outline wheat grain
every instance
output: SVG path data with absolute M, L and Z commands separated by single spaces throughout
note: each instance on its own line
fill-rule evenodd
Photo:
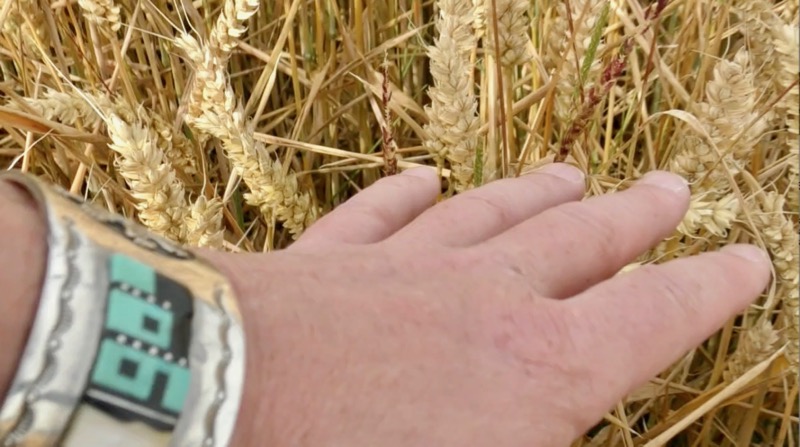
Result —
M 676 149 L 676 153 L 670 161 L 671 171 L 682 176 L 692 185 L 700 181 L 706 181 L 706 184 L 711 185 L 719 184 L 723 182 L 724 170 L 719 169 L 718 157 L 715 151 L 700 137 L 691 133 L 686 132 L 682 132 L 677 135 Z M 692 189 L 697 189 L 694 185 Z
M 223 9 L 218 18 L 209 38 L 209 49 L 218 57 L 223 61 L 237 45 L 237 39 L 246 33 L 246 28 L 244 23 L 258 11 L 259 5 L 259 0 L 226 0 L 223 4 Z
M 585 79 L 590 80 L 598 79 L 602 68 L 600 61 L 596 57 L 590 61 L 584 61 L 591 38 L 591 33 L 600 15 L 602 2 L 595 0 L 568 0 L 557 3 L 548 35 L 560 37 L 546 40 L 547 50 L 543 59 L 543 64 L 548 71 L 559 76 L 556 88 L 554 107 L 554 114 L 557 124 L 563 127 L 568 126 L 579 112 L 582 97 L 581 93 L 586 87 L 580 83 L 582 65 L 588 65 Z M 596 53 L 602 53 L 603 44 L 596 49 Z
M 38 3 L 34 0 L 6 0 L 11 2 L 10 9 L 7 16 L 0 26 L 2 37 L 9 39 L 12 43 L 13 47 L 22 47 L 33 52 L 37 49 L 39 43 L 46 41 L 46 32 L 45 21 L 40 11 Z
M 724 375 L 725 381 L 730 382 L 738 378 L 754 366 L 770 357 L 774 352 L 779 341 L 779 337 L 778 333 L 767 318 L 762 318 L 740 336 L 737 348 L 733 355 L 729 358 Z
M 78 4 L 83 11 L 88 21 L 100 25 L 101 29 L 107 28 L 115 32 L 121 28 L 120 7 L 114 4 L 113 0 L 78 0 Z
M 397 146 L 393 134 L 393 122 L 392 113 L 389 104 L 391 100 L 392 92 L 389 79 L 389 64 L 385 55 L 385 59 L 381 67 L 382 78 L 381 89 L 381 105 L 383 112 L 383 121 L 381 125 L 381 133 L 382 151 L 384 163 L 384 173 L 387 175 L 393 175 L 397 173 L 397 155 L 396 157 Z
M 721 195 L 717 190 L 703 191 L 692 195 L 689 208 L 678 228 L 678 231 L 688 236 L 695 236 L 700 228 L 714 236 L 725 237 L 732 226 L 740 210 L 740 203 L 734 194 Z
M 102 121 L 102 117 L 97 111 L 104 110 L 114 110 L 113 102 L 106 96 L 83 93 L 90 101 L 85 100 L 83 96 L 74 91 L 63 92 L 47 89 L 39 98 L 24 98 L 25 106 L 46 119 L 56 121 L 74 126 L 79 123 L 88 128 L 94 127 Z M 12 102 L 11 106 L 15 108 L 22 108 Z
M 800 168 L 800 153 L 798 149 L 800 134 L 800 84 L 798 84 L 798 72 L 800 65 L 800 38 L 798 34 L 796 25 L 780 24 L 771 28 L 775 49 L 774 68 L 776 74 L 774 78 L 779 93 L 786 92 L 776 106 L 778 115 L 783 118 L 782 123 L 783 127 L 779 129 L 779 136 L 789 157 L 788 161 L 789 167 L 786 185 L 787 197 L 790 209 L 798 210 L 798 186 L 800 182 L 798 175 Z
M 222 202 L 218 198 L 208 199 L 204 196 L 199 196 L 195 202 L 190 206 L 184 218 L 184 222 L 186 229 L 185 242 L 192 246 L 218 248 L 222 247 L 224 235 L 222 223 Z
M 787 155 L 788 174 L 783 185 L 792 208 L 798 209 L 798 161 L 800 157 L 798 151 L 800 95 L 800 88 L 797 84 L 800 48 L 796 16 L 788 17 L 778 15 L 774 5 L 760 0 L 737 2 L 734 10 L 744 23 L 746 43 L 750 48 L 754 65 L 761 68 L 757 73 L 759 84 L 766 87 L 771 96 L 783 95 L 775 104 L 771 132 L 775 137 L 776 147 L 785 151 L 783 155 Z
M 180 129 L 177 129 L 163 117 L 159 114 L 148 114 L 146 124 L 153 128 L 156 139 L 156 145 L 164 154 L 166 158 L 172 166 L 180 175 L 189 176 L 197 173 L 197 161 L 194 155 L 194 149 L 192 143 Z
M 760 139 L 767 128 L 770 115 L 761 116 L 756 104 L 761 93 L 756 86 L 756 80 L 749 52 L 743 48 L 737 52 L 732 61 L 722 59 L 715 65 L 713 75 L 706 88 L 706 102 L 698 104 L 699 113 L 717 147 L 726 154 L 732 155 L 733 160 L 741 160 L 747 158 L 756 142 Z
M 176 180 L 174 172 L 168 164 L 164 162 L 163 155 L 154 145 L 154 138 L 149 128 L 138 123 L 128 123 L 114 113 L 108 117 L 108 132 L 112 141 L 109 148 L 119 154 L 116 163 L 117 168 L 130 187 L 141 221 L 153 231 L 177 242 L 182 242 L 185 238 L 183 221 L 186 212 L 184 187 Z
M 787 342 L 786 357 L 789 363 L 792 374 L 796 379 L 800 370 L 800 322 L 800 291 L 796 284 L 782 290 L 783 295 L 782 304 L 783 305 L 781 314 L 783 318 L 784 326 L 784 336 Z
M 800 287 L 800 241 L 793 221 L 786 216 L 786 205 L 784 196 L 775 192 L 768 192 L 758 196 L 756 207 L 759 212 L 754 214 L 754 220 L 764 239 L 768 249 L 771 253 L 779 289 L 783 302 L 783 312 L 786 324 L 784 335 L 787 339 L 791 361 L 796 373 L 798 364 L 796 355 L 800 336 L 800 321 L 798 321 L 798 287 Z M 793 212 L 797 210 L 787 210 Z
M 483 11 L 491 11 L 494 1 L 496 4 L 497 48 L 494 41 L 495 36 L 493 19 L 488 21 L 489 26 L 486 35 L 487 42 L 486 47 L 491 51 L 499 50 L 499 62 L 506 67 L 512 67 L 529 62 L 533 56 L 533 47 L 530 37 L 530 25 L 527 13 L 531 3 L 526 0 L 486 0 Z M 486 13 L 489 18 L 493 14 Z
M 475 42 L 473 31 L 473 19 L 474 9 L 471 3 L 457 0 L 439 0 L 437 4 L 439 8 L 439 15 L 436 22 L 438 34 L 433 45 L 427 49 L 431 62 L 431 74 L 435 85 L 427 92 L 432 102 L 425 110 L 430 122 L 425 127 L 431 137 L 423 145 L 436 157 L 440 166 L 446 160 L 450 163 L 456 190 L 461 191 L 469 188 L 473 181 L 473 170 L 477 145 L 477 132 L 480 124 L 477 115 L 477 102 L 472 89 L 470 55 Z
M 698 115 L 714 145 L 714 149 L 696 135 L 685 135 L 680 138 L 676 156 L 670 161 L 673 171 L 682 175 L 691 183 L 692 195 L 689 209 L 678 229 L 683 235 L 694 236 L 700 228 L 715 236 L 725 237 L 741 209 L 735 194 L 726 193 L 732 189 L 728 178 L 735 176 L 747 166 L 754 146 L 763 135 L 768 127 L 769 115 L 761 115 L 757 107 L 757 99 L 760 94 L 748 52 L 743 47 L 734 56 L 732 60 L 720 59 L 714 67 L 713 76 L 706 86 L 706 101 L 698 104 Z
M 789 285 L 798 284 L 798 260 L 800 260 L 798 256 L 798 234 L 794 230 L 793 221 L 786 216 L 786 205 L 784 196 L 776 192 L 767 192 L 760 196 L 758 202 L 758 207 L 760 211 L 755 218 L 761 230 L 768 248 L 773 256 L 773 262 L 779 280 Z M 794 212 L 797 210 L 788 210 Z
M 472 0 L 473 8 L 473 26 L 475 37 L 476 39 L 480 39 L 485 33 L 487 25 L 487 3 L 491 0 Z
M 204 196 L 200 196 L 192 205 L 188 204 L 184 184 L 177 178 L 174 170 L 161 149 L 156 146 L 153 129 L 140 120 L 130 123 L 113 113 L 109 115 L 107 125 L 112 142 L 108 147 L 117 153 L 116 166 L 130 188 L 141 222 L 155 232 L 179 243 L 187 243 L 191 245 L 218 248 L 222 245 L 223 233 L 221 221 L 222 214 L 221 203 L 218 199 L 207 200 Z
M 697 114 L 715 147 L 709 146 L 700 136 L 689 134 L 679 134 L 675 155 L 670 162 L 673 171 L 682 175 L 692 184 L 693 191 L 702 194 L 703 191 L 714 190 L 722 192 L 730 190 L 729 176 L 741 172 L 749 161 L 753 148 L 768 128 L 770 114 L 761 115 L 757 106 L 757 99 L 760 95 L 748 52 L 744 49 L 740 49 L 731 61 L 723 59 L 718 61 L 713 70 L 713 76 L 706 86 L 706 101 L 697 104 Z M 710 206 L 706 198 L 700 198 L 692 203 L 708 211 Z M 694 227 L 685 221 L 684 231 Z
M 188 34 L 183 33 L 174 41 L 178 47 L 184 50 L 194 66 L 196 79 L 192 87 L 191 98 L 188 112 L 191 118 L 198 118 L 202 113 L 202 108 L 206 106 L 211 102 L 217 102 L 223 99 L 224 87 L 226 83 L 224 68 L 231 53 L 237 47 L 237 39 L 247 31 L 244 23 L 258 11 L 258 0 L 226 0 L 210 34 L 208 43 L 204 46 Z

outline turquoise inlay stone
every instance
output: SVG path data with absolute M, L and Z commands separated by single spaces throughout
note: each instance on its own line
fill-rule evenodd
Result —
M 150 267 L 124 255 L 116 254 L 111 257 L 110 263 L 111 269 L 111 282 L 115 281 L 129 284 L 141 290 L 150 294 L 155 294 L 156 284 L 156 272 Z
M 107 308 L 106 328 L 120 332 L 147 343 L 155 345 L 162 349 L 170 349 L 172 340 L 173 314 L 169 311 L 163 309 L 154 303 L 150 303 L 140 298 L 134 297 L 119 289 L 115 289 L 110 292 Z
M 159 403 L 162 407 L 175 413 L 180 413 L 183 407 L 187 395 L 190 382 L 190 374 L 189 370 L 174 363 L 167 362 L 161 358 L 119 343 L 107 339 L 102 342 L 92 374 L 92 382 L 110 389 L 146 404 L 153 396 L 157 373 L 163 373 L 166 377 L 166 385 Z

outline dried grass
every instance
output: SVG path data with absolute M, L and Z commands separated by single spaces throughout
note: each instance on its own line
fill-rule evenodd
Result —
M 798 63 L 797 2 L 764 0 L 644 2 L 473 0 L 364 2 L 360 0 L 263 2 L 227 0 L 169 3 L 161 1 L 107 0 L 56 1 L 44 9 L 31 0 L 13 0 L 0 5 L 0 90 L 4 95 L 0 109 L 0 166 L 29 170 L 185 244 L 223 247 L 233 251 L 260 251 L 285 247 L 315 219 L 387 173 L 417 165 L 437 166 L 450 195 L 495 179 L 519 174 L 562 155 L 587 173 L 591 195 L 614 191 L 652 169 L 668 169 L 685 176 L 692 186 L 692 207 L 677 232 L 629 267 L 694 255 L 735 241 L 756 243 L 770 251 L 774 266 L 774 282 L 761 299 L 700 346 L 621 403 L 575 445 L 798 446 L 798 434 Z

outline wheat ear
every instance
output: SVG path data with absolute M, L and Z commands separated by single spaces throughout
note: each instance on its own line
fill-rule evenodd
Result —
M 723 377 L 728 383 L 738 378 L 754 366 L 769 358 L 774 352 L 779 341 L 779 337 L 778 333 L 767 318 L 763 317 L 740 336 L 736 350 L 729 359 Z
M 121 8 L 115 4 L 113 0 L 78 0 L 78 4 L 85 14 L 87 20 L 98 25 L 102 29 L 107 28 L 115 32 L 121 28 L 121 21 L 120 16 Z
M 203 48 L 197 40 L 188 35 L 182 35 L 175 42 L 186 52 L 196 69 L 196 77 L 186 119 L 191 126 L 201 132 L 220 140 L 226 155 L 249 189 L 244 197 L 250 205 L 257 207 L 268 217 L 276 216 L 295 238 L 317 218 L 317 211 L 307 193 L 300 193 L 295 175 L 285 171 L 279 162 L 272 160 L 261 143 L 256 143 L 253 137 L 253 128 L 246 123 L 243 110 L 237 101 L 228 81 L 222 64 L 209 48 Z
M 530 23 L 527 13 L 531 3 L 526 0 L 486 0 L 484 10 L 490 10 L 492 1 L 496 1 L 497 13 L 497 36 L 499 52 L 498 59 L 503 66 L 510 67 L 525 64 L 533 57 L 533 45 L 530 38 Z M 494 40 L 495 36 L 493 28 L 494 22 L 489 20 L 489 29 L 486 35 L 488 48 L 492 51 L 496 48 Z
M 108 118 L 107 124 L 109 135 L 112 141 L 108 147 L 118 154 L 116 161 L 117 168 L 131 190 L 141 222 L 153 231 L 176 242 L 219 248 L 222 242 L 221 206 L 217 200 L 207 200 L 201 197 L 191 208 L 187 203 L 184 185 L 177 177 L 170 163 L 166 161 L 163 153 L 155 144 L 155 136 L 151 128 L 139 122 L 129 123 L 113 112 Z
M 38 98 L 24 98 L 25 106 L 46 119 L 75 126 L 79 122 L 85 127 L 94 129 L 103 119 L 101 113 L 114 113 L 127 122 L 141 120 L 143 126 L 152 128 L 155 132 L 153 136 L 156 147 L 162 151 L 174 169 L 183 175 L 190 175 L 196 173 L 196 160 L 193 154 L 192 144 L 180 129 L 176 129 L 165 118 L 158 114 L 137 114 L 124 98 L 118 97 L 113 99 L 106 95 L 71 90 L 64 92 L 48 89 Z M 19 109 L 20 105 L 11 103 L 11 107 Z
M 557 122 L 562 126 L 568 126 L 580 112 L 582 100 L 581 90 L 586 90 L 581 81 L 581 67 L 587 63 L 585 80 L 596 79 L 601 75 L 602 65 L 595 55 L 602 53 L 602 44 L 595 47 L 590 61 L 585 61 L 591 38 L 592 31 L 595 27 L 602 3 L 597 0 L 565 0 L 557 3 L 551 29 L 548 30 L 548 35 L 560 37 L 547 39 L 546 43 L 548 47 L 543 61 L 545 68 L 552 72 L 557 72 L 558 79 L 553 112 Z
M 773 191 L 759 195 L 756 206 L 757 212 L 754 216 L 754 220 L 764 240 L 771 255 L 776 274 L 778 292 L 782 299 L 782 306 L 785 325 L 784 335 L 787 342 L 787 354 L 791 365 L 797 374 L 798 362 L 798 347 L 800 343 L 800 324 L 798 312 L 800 305 L 798 294 L 798 289 L 800 285 L 800 241 L 793 222 L 786 213 L 798 210 L 787 210 L 785 196 Z
M 432 103 L 425 109 L 430 122 L 425 126 L 431 138 L 424 142 L 424 146 L 436 157 L 440 166 L 446 160 L 450 163 L 456 190 L 465 190 L 472 186 L 479 120 L 477 114 L 477 103 L 471 82 L 471 71 L 470 54 L 475 43 L 473 24 L 474 7 L 470 2 L 455 0 L 439 0 L 437 4 L 439 8 L 439 15 L 436 21 L 437 37 L 432 45 L 427 50 L 431 65 L 430 69 L 434 84 L 428 93 Z

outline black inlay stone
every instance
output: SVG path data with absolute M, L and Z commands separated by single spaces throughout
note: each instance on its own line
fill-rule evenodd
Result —
M 127 359 L 123 359 L 120 363 L 118 371 L 122 375 L 132 379 L 136 377 L 138 370 L 138 363 L 134 361 Z
M 158 333 L 159 329 L 159 321 L 149 316 L 144 316 L 142 327 L 146 330 L 153 333 Z

